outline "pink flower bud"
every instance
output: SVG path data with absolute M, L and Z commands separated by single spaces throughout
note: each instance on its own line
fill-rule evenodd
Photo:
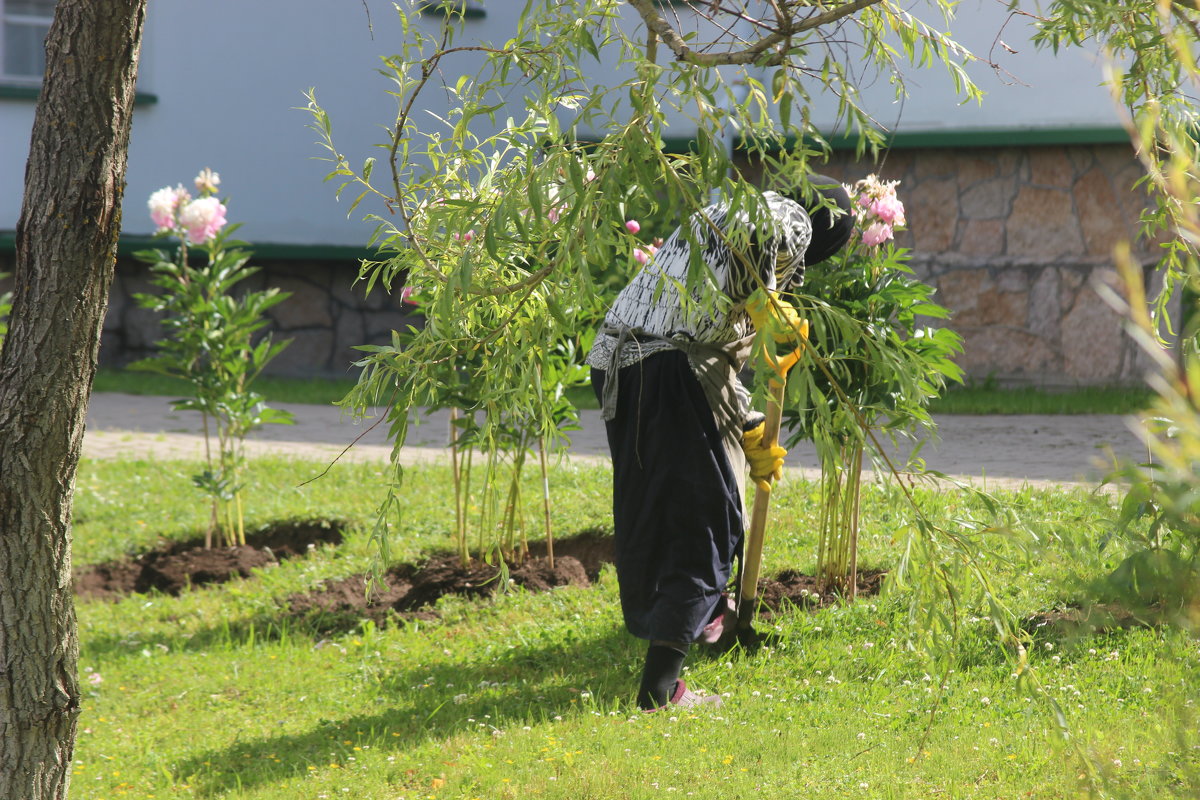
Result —
M 640 231 L 641 227 L 638 221 L 632 219 L 625 222 L 625 226 L 628 231 L 632 234 L 636 234 Z
M 633 251 L 634 258 L 640 265 L 645 266 L 648 262 L 652 254 L 641 248 L 638 248 Z
M 197 176 L 194 180 L 195 187 L 202 195 L 213 194 L 220 182 L 219 174 L 213 171 L 206 166 Z
M 402 302 L 411 305 L 418 305 L 418 303 L 411 299 L 416 290 L 413 286 L 406 286 L 401 289 L 400 297 Z

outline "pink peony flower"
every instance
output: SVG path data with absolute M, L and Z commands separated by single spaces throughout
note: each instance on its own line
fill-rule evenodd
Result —
M 891 226 L 882 222 L 874 222 L 865 229 L 862 234 L 862 240 L 864 245 L 870 247 L 874 247 L 881 244 L 885 241 L 893 238 L 893 230 Z
M 190 194 L 180 185 L 175 187 L 164 187 L 152 193 L 149 198 L 148 205 L 150 216 L 160 232 L 174 229 L 176 223 L 175 214 L 180 205 L 190 200 Z
M 187 229 L 188 238 L 192 244 L 201 244 L 212 238 L 226 223 L 226 207 L 215 197 L 209 196 L 193 200 L 183 207 L 179 215 L 179 221 L 181 226 Z
M 905 216 L 903 203 L 895 196 L 893 188 L 892 192 L 874 200 L 870 207 L 871 212 L 881 221 L 889 225 L 905 225 Z
M 632 234 L 637 234 L 641 228 L 640 223 L 636 220 L 631 220 L 625 221 L 625 228 Z

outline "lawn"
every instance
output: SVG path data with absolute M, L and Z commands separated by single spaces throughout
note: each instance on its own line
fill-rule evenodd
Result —
M 368 535 L 387 477 L 379 465 L 344 464 L 301 488 L 323 465 L 281 459 L 256 461 L 247 503 L 250 526 L 285 518 L 332 517 L 350 523 L 348 539 L 241 580 L 172 597 L 154 594 L 78 604 L 84 698 L 72 791 L 79 800 L 127 798 L 657 798 L 666 797 L 1063 798 L 1082 793 L 1087 766 L 1062 741 L 1046 698 L 1058 701 L 1073 740 L 1117 797 L 1195 797 L 1200 758 L 1194 718 L 1199 654 L 1195 640 L 1171 631 L 1135 628 L 1072 638 L 1041 628 L 1029 656 L 1039 689 L 1013 679 L 1013 665 L 976 609 L 968 608 L 948 673 L 906 646 L 913 632 L 905 590 L 818 611 L 790 611 L 758 624 L 770 637 L 760 649 L 692 653 L 685 676 L 691 686 L 725 696 L 719 711 L 642 714 L 631 703 L 643 645 L 622 631 L 611 567 L 594 586 L 536 594 L 516 591 L 485 602 L 443 599 L 438 618 L 331 633 L 286 613 L 286 597 L 371 566 L 377 552 Z M 170 462 L 84 461 L 76 494 L 75 563 L 82 566 L 147 549 L 160 537 L 190 539 L 206 519 L 189 479 L 196 465 Z M 1093 545 L 1111 523 L 1112 509 L 1083 491 L 1025 491 L 1000 494 L 1007 505 L 1036 523 L 1040 545 L 1027 551 L 1010 545 L 1017 533 L 993 534 L 989 564 L 1006 602 L 1021 616 L 1061 607 L 1117 557 Z M 411 561 L 450 543 L 449 469 L 432 465 L 407 469 L 401 514 L 392 532 L 394 558 Z M 776 490 L 764 572 L 814 568 L 815 486 L 789 479 Z M 552 471 L 558 535 L 610 526 L 608 469 L 565 464 Z M 894 568 L 903 545 L 906 509 L 895 490 L 867 486 L 863 500 L 862 565 Z M 971 511 L 965 497 L 919 490 L 918 502 L 944 521 Z

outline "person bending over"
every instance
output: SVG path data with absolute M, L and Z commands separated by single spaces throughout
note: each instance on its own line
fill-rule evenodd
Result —
M 692 253 L 688 239 L 678 228 L 618 296 L 606 316 L 587 359 L 604 420 L 613 464 L 613 502 L 617 572 L 624 623 L 632 635 L 649 641 L 637 701 L 644 710 L 721 700 L 695 696 L 678 677 L 691 642 L 715 642 L 735 618 L 726 591 L 735 557 L 740 557 L 744 532 L 743 477 L 749 459 L 752 479 L 764 483 L 779 474 L 784 450 L 763 446 L 763 415 L 750 409 L 749 394 L 737 378 L 749 355 L 755 329 L 768 326 L 780 341 L 806 335 L 807 325 L 778 293 L 799 287 L 806 267 L 840 251 L 850 237 L 854 220 L 848 194 L 835 180 L 814 174 L 809 193 L 764 191 L 761 201 L 767 212 L 753 222 L 745 212 L 731 213 L 725 203 L 711 204 L 688 221 L 716 289 L 684 292 Z

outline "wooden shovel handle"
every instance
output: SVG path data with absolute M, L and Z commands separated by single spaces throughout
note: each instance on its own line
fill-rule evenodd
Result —
M 743 557 L 737 604 L 738 628 L 747 628 L 752 624 L 757 598 L 757 589 L 765 531 L 768 515 L 771 491 L 756 487 L 750 522 Z M 787 372 L 802 357 L 803 345 L 780 359 L 774 365 L 781 378 L 771 380 L 770 388 L 771 394 L 767 407 L 763 441 L 765 447 L 774 447 L 778 442 Z

